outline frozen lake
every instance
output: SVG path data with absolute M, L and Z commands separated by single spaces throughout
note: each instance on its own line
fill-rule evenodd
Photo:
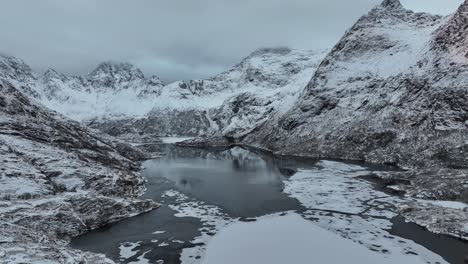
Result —
M 406 223 L 395 214 L 395 209 L 405 198 L 389 194 L 381 190 L 371 178 L 373 171 L 390 169 L 383 167 L 371 167 L 359 164 L 291 158 L 276 158 L 266 155 L 258 154 L 239 148 L 214 151 L 180 148 L 163 143 L 159 148 L 164 154 L 162 158 L 145 162 L 143 173 L 148 180 L 147 198 L 162 202 L 163 206 L 158 210 L 99 229 L 73 240 L 71 245 L 77 248 L 105 254 L 114 259 L 126 263 L 198 263 L 215 264 L 244 263 L 412 263 L 462 263 L 468 245 L 462 241 L 432 234 L 415 225 Z

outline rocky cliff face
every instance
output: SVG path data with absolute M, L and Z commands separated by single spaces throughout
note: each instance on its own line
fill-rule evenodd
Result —
M 144 179 L 136 172 L 139 167 L 136 161 L 146 158 L 146 154 L 96 131 L 92 131 L 71 120 L 49 110 L 24 93 L 14 84 L 4 79 L 0 79 L 0 157 L 2 164 L 0 171 L 0 224 L 3 230 L 0 236 L 0 263 L 77 263 L 81 261 L 88 263 L 110 263 L 104 256 L 85 253 L 67 248 L 66 241 L 70 236 L 75 236 L 109 223 L 156 208 L 157 204 L 151 201 L 137 199 L 144 189 Z
M 385 1 L 382 5 L 375 8 L 357 22 L 346 34 L 321 63 L 312 79 L 295 105 L 287 114 L 271 119 L 262 129 L 248 137 L 244 142 L 287 153 L 396 164 L 407 167 L 415 166 L 440 165 L 448 167 L 466 167 L 463 156 L 447 154 L 463 151 L 466 134 L 466 105 L 465 64 L 458 62 L 452 53 L 436 47 L 439 38 L 436 32 L 447 32 L 443 29 L 454 20 L 458 15 L 447 18 L 412 12 L 402 8 L 398 1 Z

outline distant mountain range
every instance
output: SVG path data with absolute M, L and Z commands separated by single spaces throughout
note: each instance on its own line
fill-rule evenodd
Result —
M 103 63 L 86 76 L 66 76 L 51 69 L 39 76 L 32 71 L 30 67 L 20 60 L 12 57 L 0 57 L 0 73 L 7 79 L 20 83 L 24 91 L 37 99 L 50 108 L 76 120 L 88 123 L 114 135 L 121 135 L 130 131 L 154 134 L 159 136 L 170 135 L 198 136 L 204 133 L 221 130 L 228 132 L 251 125 L 252 122 L 264 121 L 273 110 L 284 112 L 297 100 L 298 94 L 307 83 L 326 52 L 299 51 L 286 48 L 258 49 L 232 68 L 207 80 L 180 81 L 165 85 L 157 76 L 146 78 L 139 69 L 129 63 Z M 231 105 L 240 103 L 245 106 L 244 100 L 250 101 L 248 108 Z M 242 112 L 252 111 L 241 116 Z M 225 107 L 238 109 L 233 111 Z

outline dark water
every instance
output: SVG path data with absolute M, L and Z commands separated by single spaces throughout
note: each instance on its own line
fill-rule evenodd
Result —
M 468 243 L 462 241 L 454 238 L 429 232 L 424 228 L 412 223 L 406 223 L 403 217 L 395 217 L 392 221 L 394 227 L 390 231 L 391 234 L 412 240 L 432 251 L 437 253 L 450 263 L 467 264 L 463 260 L 468 257 Z
M 159 209 L 91 232 L 87 234 L 73 239 L 71 245 L 79 249 L 105 254 L 112 259 L 119 260 L 119 246 L 126 242 L 141 242 L 136 248 L 141 252 L 147 252 L 144 257 L 154 263 L 163 259 L 165 264 L 172 263 L 180 263 L 179 259 L 182 248 L 196 246 L 188 242 L 200 235 L 201 222 L 196 218 L 174 216 L 175 212 L 168 205 L 179 203 L 175 197 L 162 196 L 165 191 L 174 189 L 186 195 L 191 199 L 202 201 L 220 208 L 230 217 L 248 221 L 252 218 L 274 213 L 288 211 L 296 211 L 300 213 L 304 209 L 297 200 L 289 197 L 283 192 L 284 182 L 299 168 L 317 168 L 317 161 L 307 159 L 287 158 L 278 159 L 267 155 L 256 154 L 240 149 L 212 151 L 181 148 L 169 145 L 160 145 L 161 151 L 166 154 L 163 158 L 149 161 L 144 164 L 145 168 L 142 173 L 148 180 L 148 190 L 144 197 L 161 202 L 163 206 Z M 403 221 L 395 221 L 392 232 L 415 241 L 453 263 L 463 263 L 462 253 L 467 244 L 458 240 L 444 237 L 443 243 L 438 243 L 439 237 L 420 229 L 415 233 L 416 229 Z M 137 256 L 123 262 L 137 261 Z M 152 234 L 163 229 L 164 233 Z M 157 246 L 161 243 L 167 243 L 167 246 Z

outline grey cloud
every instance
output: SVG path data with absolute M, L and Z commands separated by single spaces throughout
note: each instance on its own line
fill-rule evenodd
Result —
M 331 47 L 358 18 L 380 2 L 380 0 L 199 0 L 66 0 L 43 0 L 39 1 L 25 0 L 2 0 L 2 14 L 0 18 L 0 52 L 9 54 L 22 58 L 37 70 L 42 71 L 50 67 L 69 74 L 82 74 L 88 72 L 100 62 L 107 60 L 119 60 L 132 62 L 142 68 L 146 74 L 155 74 L 167 80 L 202 78 L 212 75 L 229 67 L 259 47 L 284 46 L 301 49 L 321 49 Z M 445 14 L 452 12 L 463 0 L 402 0 L 404 5 L 414 10 Z

